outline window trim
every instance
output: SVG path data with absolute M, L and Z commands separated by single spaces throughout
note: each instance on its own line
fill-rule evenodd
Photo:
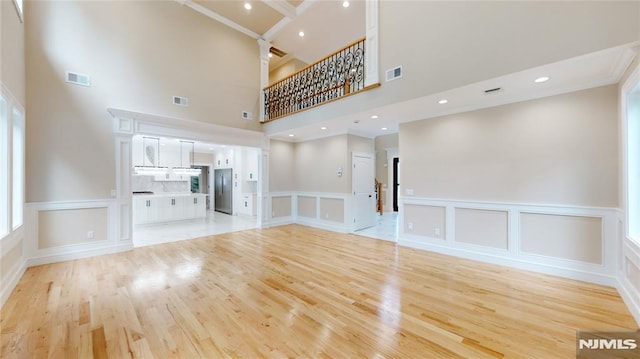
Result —
M 12 215 L 10 217 L 11 221 L 10 226 L 11 230 L 15 231 L 24 226 L 26 190 L 26 118 L 25 109 L 15 100 L 10 103 L 11 142 L 10 142 L 12 153 L 10 161 L 11 161 L 11 179 L 10 183 L 11 197 L 11 211 Z M 20 143 L 21 147 L 21 155 L 22 153 L 20 168 L 22 172 L 20 175 L 21 182 L 22 182 L 20 186 L 21 190 L 19 202 L 21 214 L 20 223 L 16 225 L 14 215 L 14 207 L 16 203 L 15 192 L 15 171 L 16 167 L 14 162 L 15 156 L 15 150 L 14 146 L 15 142 L 15 133 L 14 129 L 16 122 L 16 117 L 13 113 L 17 110 L 20 113 L 21 137 Z
M 619 94 L 622 134 L 621 138 L 622 154 L 622 184 L 623 188 L 622 203 L 624 214 L 624 224 L 623 233 L 626 238 L 632 242 L 640 246 L 640 237 L 638 229 L 639 219 L 633 217 L 638 215 L 638 208 L 634 208 L 634 204 L 630 196 L 634 190 L 629 190 L 632 186 L 640 190 L 640 185 L 634 183 L 630 183 L 632 175 L 630 174 L 629 161 L 640 161 L 640 154 L 636 153 L 630 153 L 630 148 L 629 144 L 630 140 L 630 123 L 635 120 L 629 116 L 630 109 L 629 100 L 632 94 L 640 93 L 640 64 L 637 64 L 635 68 L 621 86 Z M 640 125 L 636 121 L 636 128 Z M 635 207 L 639 203 L 635 201 Z
M 4 161 L 0 161 L 4 165 L 0 170 L 0 176 L 5 175 L 4 181 L 4 185 L 0 187 L 0 196 L 4 196 L 5 200 L 5 203 L 1 203 L 0 213 L 4 212 L 6 213 L 0 215 L 5 216 L 0 221 L 4 222 L 5 228 L 0 228 L 0 239 L 7 237 L 12 231 L 11 217 L 10 212 L 12 212 L 12 204 L 10 196 L 11 184 L 10 172 L 11 168 L 11 158 L 9 154 L 9 150 L 12 145 L 11 142 L 11 132 L 12 130 L 10 113 L 11 109 L 11 101 L 3 89 L 0 93 L 0 101 L 5 101 L 6 118 L 6 122 L 3 126 L 6 133 L 6 139 L 5 144 L 0 145 L 1 146 L 7 146 L 1 150 L 4 150 Z

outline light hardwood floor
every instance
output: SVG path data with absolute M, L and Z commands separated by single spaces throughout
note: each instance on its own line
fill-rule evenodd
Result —
M 128 252 L 29 268 L 1 312 L 1 358 L 137 358 L 206 357 L 255 358 L 260 357 L 385 358 L 575 358 L 575 330 L 617 330 L 638 328 L 615 289 L 401 247 L 389 242 L 292 225 L 262 230 L 258 229 L 140 248 Z

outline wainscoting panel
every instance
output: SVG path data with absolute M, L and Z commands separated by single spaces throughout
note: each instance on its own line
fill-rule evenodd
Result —
M 618 277 L 618 290 L 625 303 L 638 324 L 640 326 L 640 243 L 633 240 L 622 235 L 622 239 L 623 243 L 622 247 L 622 267 Z
M 32 227 L 25 239 L 24 248 L 28 266 L 36 265 L 128 250 L 133 248 L 132 241 L 122 236 L 130 231 L 119 229 L 117 216 L 122 214 L 122 210 L 118 210 L 119 201 L 115 199 L 59 202 L 27 203 L 25 208 Z
M 526 253 L 596 264 L 603 264 L 603 217 L 593 217 L 530 213 L 522 212 L 520 220 L 521 226 L 521 252 Z
M 293 213 L 292 210 L 293 206 L 292 201 L 294 197 L 292 196 L 273 196 L 272 199 L 272 209 L 271 207 L 272 218 L 291 217 Z
M 318 205 L 316 197 L 306 196 L 297 196 L 297 200 L 298 202 L 297 206 L 298 210 L 297 217 L 313 218 L 313 219 L 317 218 L 318 214 L 317 209 Z
M 405 219 L 403 228 L 406 233 L 410 233 L 415 235 L 440 239 L 444 239 L 446 234 L 446 208 L 441 206 L 427 206 L 407 204 L 404 209 Z
M 597 208 L 488 202 L 478 202 L 408 197 L 401 197 L 399 205 L 399 244 L 492 263 L 516 267 L 528 270 L 609 285 L 616 285 L 616 255 L 620 253 L 617 238 L 617 208 Z M 437 226 L 446 225 L 445 240 L 436 235 L 437 231 L 431 228 L 425 231 L 416 230 L 416 222 L 422 226 L 433 221 L 433 207 L 444 209 L 444 220 L 437 220 Z M 409 230 L 409 223 L 414 223 L 414 230 Z
M 272 192 L 268 194 L 267 202 L 268 212 L 271 216 L 263 221 L 263 227 L 270 227 L 287 224 L 295 223 L 328 230 L 344 233 L 350 232 L 352 227 L 351 214 L 351 197 L 349 194 L 316 192 Z
M 461 208 L 455 208 L 455 241 L 472 244 L 506 250 L 508 249 L 508 211 L 502 211 Z

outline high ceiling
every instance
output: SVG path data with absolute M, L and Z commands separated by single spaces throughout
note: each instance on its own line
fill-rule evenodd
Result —
M 637 43 L 609 49 L 509 74 L 403 102 L 368 109 L 367 111 L 305 124 L 293 123 L 294 119 L 285 118 L 265 124 L 264 131 L 267 136 L 287 141 L 302 141 L 339 134 L 348 133 L 371 137 L 397 132 L 401 123 L 532 99 L 610 84 L 617 83 L 638 50 Z M 282 58 L 275 56 L 269 61 L 271 70 L 295 58 L 307 63 L 312 63 L 356 40 L 365 36 L 365 0 L 351 0 L 348 7 L 343 7 L 343 0 L 175 0 L 209 17 L 256 39 L 264 39 L 287 55 Z M 536 83 L 532 80 L 542 76 L 552 77 L 548 82 Z M 488 95 L 483 91 L 500 86 L 501 91 Z M 444 99 L 449 100 L 444 105 L 438 102 Z M 247 3 L 251 5 L 250 11 L 244 7 Z M 298 35 L 301 30 L 305 33 L 304 38 Z
M 271 59 L 270 69 L 273 69 L 294 58 L 307 63 L 312 63 L 356 40 L 365 36 L 365 0 L 348 1 L 349 6 L 345 7 L 343 0 L 301 0 L 176 0 L 187 6 L 215 20 L 223 23 L 256 39 L 263 38 L 288 55 L 281 58 L 275 56 Z M 304 32 L 304 37 L 299 36 L 300 31 Z M 250 9 L 245 8 L 246 4 L 250 4 Z

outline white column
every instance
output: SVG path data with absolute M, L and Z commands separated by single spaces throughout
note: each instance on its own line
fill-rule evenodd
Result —
M 134 133 L 134 120 L 130 118 L 113 117 L 113 131 L 115 139 L 116 159 L 116 191 L 115 196 L 117 201 L 115 217 L 117 222 L 116 225 L 116 236 L 118 241 L 132 241 L 132 190 L 131 186 L 132 170 L 132 137 Z
M 260 82 L 259 105 L 260 121 L 262 122 L 266 120 L 266 115 L 264 112 L 264 98 L 263 89 L 268 86 L 269 82 L 269 58 L 268 56 L 271 45 L 264 39 L 261 38 L 257 40 L 259 45 L 260 57 Z
M 379 82 L 379 60 L 378 39 L 379 5 L 379 0 L 366 0 L 366 29 L 365 52 L 365 86 L 369 86 Z

